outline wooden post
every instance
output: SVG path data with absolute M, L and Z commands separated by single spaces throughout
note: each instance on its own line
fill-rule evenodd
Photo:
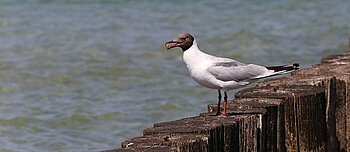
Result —
M 181 119 L 173 121 L 154 124 L 154 127 L 150 128 L 144 130 L 144 136 L 133 138 L 122 143 L 122 149 L 131 149 L 136 151 L 140 149 L 156 151 L 155 150 L 159 149 L 171 151 L 175 149 L 175 151 L 196 151 L 200 152 L 205 151 L 212 151 L 216 152 L 223 151 L 227 152 L 236 151 L 255 151 L 260 152 L 272 150 L 275 151 L 277 148 L 276 143 L 278 139 L 276 134 L 277 128 L 277 105 L 280 103 L 278 99 L 273 100 L 271 99 L 259 100 L 260 103 L 256 102 L 258 99 L 241 99 L 238 103 L 234 102 L 229 102 L 229 110 L 234 110 L 232 115 L 225 117 L 210 116 L 215 112 L 204 113 L 199 116 Z M 213 105 L 211 109 L 215 109 L 217 105 Z M 271 104 L 261 104 L 269 102 Z
M 120 149 L 115 149 L 100 151 L 103 152 L 135 152 L 135 150 L 122 148 L 118 148 Z
M 144 130 L 144 135 L 151 135 L 167 133 L 172 134 L 203 134 L 208 136 L 208 151 L 224 151 L 225 144 L 230 143 L 234 145 L 229 145 L 230 151 L 233 150 L 237 152 L 238 148 L 236 144 L 235 146 L 233 141 L 238 141 L 238 136 L 226 136 L 229 139 L 225 139 L 225 135 L 225 131 L 233 132 L 238 129 L 237 119 L 227 118 L 221 117 L 205 116 L 201 115 L 203 116 L 199 116 L 188 118 L 167 122 L 155 124 L 153 128 L 149 128 Z
M 173 134 L 159 134 L 155 135 L 145 136 L 133 138 L 122 142 L 122 148 L 136 150 L 134 151 L 140 150 L 140 151 L 144 150 L 153 151 L 203 151 L 208 151 L 208 136 L 204 135 L 188 134 L 179 135 Z
M 287 85 L 313 85 L 326 87 L 325 88 L 327 102 L 326 107 L 327 133 L 328 131 L 328 151 L 344 151 L 350 149 L 349 145 L 347 145 L 350 140 L 349 137 L 350 133 L 347 129 L 347 123 L 350 120 L 348 112 L 350 107 L 349 106 L 349 89 L 350 91 L 349 83 L 350 71 L 349 73 L 350 56 L 350 52 L 347 52 L 341 55 L 332 55 L 324 57 L 321 61 L 321 64 L 316 65 L 310 68 L 302 69 L 292 73 L 293 77 L 288 77 L 272 80 L 262 82 L 257 84 L 259 86 L 278 86 L 282 84 Z
M 326 102 L 326 113 L 327 131 L 328 137 L 327 141 L 327 145 L 328 151 L 338 151 L 340 150 L 339 145 L 339 141 L 337 137 L 336 136 L 336 129 L 335 114 L 340 111 L 339 110 L 335 105 L 335 97 L 340 94 L 339 90 L 336 94 L 335 86 L 337 82 L 336 81 L 335 77 L 328 75 L 325 74 L 324 76 L 306 76 L 308 77 L 303 76 L 285 77 L 286 78 L 275 79 L 257 83 L 257 86 L 272 86 L 277 87 L 281 85 L 285 85 L 289 86 L 294 85 L 306 85 L 321 86 L 325 88 Z M 341 120 L 339 121 L 345 121 L 345 119 Z M 338 105 L 341 106 L 346 106 L 344 105 Z
M 280 124 L 282 131 L 284 128 L 284 133 L 285 145 L 281 145 L 281 147 L 285 147 L 286 151 L 326 151 L 326 135 L 325 102 L 325 92 L 322 87 L 312 86 L 284 86 L 280 85 L 282 86 L 274 87 L 268 86 L 256 87 L 240 91 L 241 92 L 236 93 L 236 98 L 257 98 L 261 97 L 268 98 L 275 98 L 283 100 L 283 104 L 284 113 L 280 113 L 283 120 L 279 122 L 285 124 Z
M 277 132 L 280 132 L 280 126 L 278 126 L 280 120 L 281 120 L 278 116 L 282 109 L 277 109 L 280 105 L 282 100 L 278 99 L 251 98 L 250 98 L 245 98 L 241 99 L 237 99 L 228 102 L 228 111 L 235 117 L 239 119 L 241 123 L 240 127 L 239 134 L 240 151 L 278 151 L 279 147 L 277 146 L 283 144 L 276 144 L 283 141 Z M 208 107 L 208 112 L 216 112 L 217 108 L 217 104 L 209 104 Z M 251 119 L 251 117 L 247 117 L 247 115 L 256 115 L 256 119 Z M 257 123 L 256 120 L 262 121 Z M 258 149 L 253 147 L 260 147 Z M 255 108 L 257 110 L 251 110 Z
M 350 151 L 350 111 L 349 113 L 350 107 L 350 50 L 341 55 L 335 56 L 329 56 L 322 59 L 321 66 L 326 67 L 330 65 L 338 65 L 334 68 L 331 68 L 329 71 L 331 74 L 332 72 L 336 79 L 335 90 L 335 95 L 334 99 L 336 108 L 335 118 L 336 124 L 336 133 L 338 138 L 340 142 L 340 146 L 342 151 Z
M 327 127 L 329 139 L 328 140 L 328 151 L 344 151 L 350 148 L 350 129 L 348 129 L 350 126 L 350 115 L 349 110 L 350 98 L 349 94 L 350 88 L 349 81 L 350 73 L 350 55 L 348 51 L 342 55 L 334 55 L 328 56 L 322 59 L 322 63 L 312 68 L 301 70 L 293 73 L 294 76 L 301 77 L 319 77 L 324 79 L 324 85 L 326 86 L 327 98 Z M 331 76 L 333 79 L 329 80 Z

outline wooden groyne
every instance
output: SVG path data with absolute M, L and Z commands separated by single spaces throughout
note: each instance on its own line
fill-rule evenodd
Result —
M 231 152 L 242 151 L 247 152 L 256 151 L 260 152 L 271 151 L 326 151 L 333 152 L 350 151 L 350 51 L 343 54 L 326 56 L 322 59 L 320 64 L 293 72 L 291 76 L 264 81 L 259 83 L 254 87 L 243 90 L 235 94 L 235 99 L 229 102 L 229 111 L 231 115 L 227 117 L 210 116 L 217 108 L 216 104 L 208 105 L 208 111 L 197 116 L 168 122 L 156 123 L 153 127 L 145 129 L 142 136 L 129 139 L 121 143 L 121 148 L 117 149 L 107 150 L 104 152 L 132 152 L 136 151 L 163 152 L 171 151 L 188 152 L 203 152 L 207 151 L 214 152 Z

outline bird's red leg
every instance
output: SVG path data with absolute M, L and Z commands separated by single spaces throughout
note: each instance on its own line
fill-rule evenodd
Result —
M 226 92 L 224 92 L 224 111 L 223 115 L 226 116 L 227 114 L 227 101 L 228 97 Z
M 220 104 L 222 103 L 220 103 L 222 98 L 221 93 L 220 89 L 219 91 L 218 89 L 218 100 L 217 111 L 215 115 L 216 116 L 220 115 L 221 114 L 220 109 Z

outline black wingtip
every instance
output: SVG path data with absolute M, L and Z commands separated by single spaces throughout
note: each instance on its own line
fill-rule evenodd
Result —
M 295 69 L 299 69 L 299 63 L 293 63 L 294 70 Z
M 299 63 L 294 63 L 291 65 L 285 65 L 279 66 L 275 66 L 265 67 L 270 70 L 274 70 L 275 72 L 284 71 L 288 71 L 286 72 L 291 71 L 298 70 L 299 68 Z

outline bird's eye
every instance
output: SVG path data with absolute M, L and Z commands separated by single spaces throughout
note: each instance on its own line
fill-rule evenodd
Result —
M 179 38 L 183 41 L 186 41 L 186 38 Z

